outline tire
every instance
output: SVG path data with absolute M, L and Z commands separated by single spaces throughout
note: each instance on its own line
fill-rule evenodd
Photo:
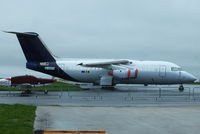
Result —
M 179 91 L 182 92 L 184 91 L 184 87 L 182 85 L 179 87 Z

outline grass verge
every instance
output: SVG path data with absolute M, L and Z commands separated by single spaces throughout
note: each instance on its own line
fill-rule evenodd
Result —
M 80 91 L 84 90 L 79 87 L 75 85 L 71 84 L 69 84 L 61 82 L 55 82 L 51 84 L 46 86 L 34 87 L 30 88 L 30 90 L 35 91 L 42 91 L 46 90 L 51 91 L 62 91 L 60 90 L 65 91 Z M 7 91 L 11 90 L 12 91 L 20 91 L 28 88 L 11 87 L 0 86 L 0 91 Z
M 16 104 L 14 105 L 0 104 L 0 133 L 3 134 L 32 134 L 33 132 L 33 126 L 35 118 L 35 113 L 36 107 L 34 106 L 24 105 Z

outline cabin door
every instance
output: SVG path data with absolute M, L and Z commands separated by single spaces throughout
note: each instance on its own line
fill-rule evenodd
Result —
M 159 76 L 161 77 L 165 77 L 166 75 L 166 66 L 162 65 L 159 67 Z

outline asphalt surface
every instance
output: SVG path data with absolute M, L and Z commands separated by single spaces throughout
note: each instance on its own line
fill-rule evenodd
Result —
M 118 86 L 116 90 L 101 90 L 97 88 L 83 91 L 69 92 L 65 92 L 59 91 L 46 94 L 42 92 L 34 92 L 27 96 L 21 96 L 21 92 L 13 91 L 0 91 L 0 103 L 5 104 L 29 104 L 38 106 L 36 112 L 36 117 L 34 125 L 35 130 L 106 130 L 108 134 L 128 134 L 132 133 L 143 134 L 167 134 L 171 133 L 176 134 L 198 134 L 200 126 L 200 86 L 196 86 L 186 85 L 184 92 L 178 92 L 178 86 L 150 86 L 146 87 L 142 86 Z
M 21 92 L 10 91 L 0 91 L 0 103 L 5 104 L 13 104 L 17 103 L 22 104 L 27 104 L 39 106 L 48 105 L 72 106 L 129 106 L 183 106 L 200 105 L 200 88 L 192 86 L 186 86 L 184 92 L 179 92 L 177 87 L 173 87 L 169 86 L 160 88 L 161 87 L 142 87 L 121 87 L 115 90 L 108 90 L 92 89 L 84 91 L 66 92 L 59 91 L 57 92 L 50 92 L 46 95 L 42 92 L 34 92 L 27 96 L 21 96 Z
M 64 107 L 56 106 L 38 106 L 36 111 L 35 130 L 106 130 L 108 134 L 199 134 L 200 122 L 199 117 L 200 119 L 200 106 L 176 107 L 68 107 L 62 106 Z

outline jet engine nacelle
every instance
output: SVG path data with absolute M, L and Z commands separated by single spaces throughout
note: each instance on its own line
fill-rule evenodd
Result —
M 113 77 L 123 79 L 129 79 L 133 78 L 136 79 L 138 75 L 138 70 L 136 69 L 122 69 L 118 70 L 113 70 Z

